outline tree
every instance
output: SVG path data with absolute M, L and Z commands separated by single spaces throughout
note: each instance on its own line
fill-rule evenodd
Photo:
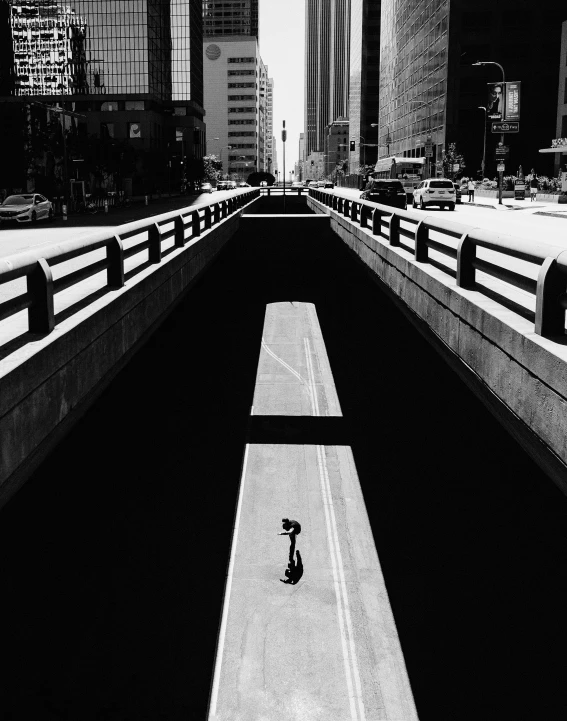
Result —
M 447 151 L 445 151 L 443 158 L 443 175 L 447 178 L 452 178 L 456 172 L 461 172 L 466 166 L 464 156 L 457 151 L 456 143 L 450 143 Z M 452 169 L 455 164 L 459 164 L 459 170 L 457 171 Z
M 222 164 L 217 155 L 211 154 L 203 157 L 203 179 L 208 182 L 215 183 L 222 177 Z

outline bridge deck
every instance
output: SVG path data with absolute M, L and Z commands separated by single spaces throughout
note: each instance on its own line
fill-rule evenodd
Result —
M 310 720 L 359 721 L 417 719 L 406 669 L 350 446 L 340 444 L 342 415 L 314 305 L 308 303 L 280 302 L 267 305 L 249 434 L 246 446 L 209 712 L 210 721 Z M 282 583 L 291 545 L 286 536 L 278 536 L 283 516 L 300 521 L 303 530 L 297 538 L 293 572 L 301 576 L 296 584 Z

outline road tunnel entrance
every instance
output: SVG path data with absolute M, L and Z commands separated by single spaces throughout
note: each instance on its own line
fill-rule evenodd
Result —
M 316 308 L 345 423 L 352 452 L 421 721 L 507 717 L 560 717 L 567 701 L 564 679 L 567 669 L 561 653 L 567 641 L 564 601 L 567 589 L 566 499 L 500 426 L 352 259 L 340 241 L 314 216 L 306 234 L 288 233 L 285 245 L 257 218 L 249 217 L 206 275 L 0 514 L 0 563 L 6 624 L 3 634 L 1 708 L 13 718 L 206 718 L 243 452 L 247 437 L 267 304 L 298 299 Z M 253 432 L 279 433 L 270 427 Z

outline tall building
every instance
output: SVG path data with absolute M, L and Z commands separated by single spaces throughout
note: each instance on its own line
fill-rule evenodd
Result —
M 558 94 L 556 129 L 554 139 L 561 138 L 567 138 L 567 21 L 562 23 L 561 36 L 561 42 L 559 58 L 559 71 Z M 556 154 L 554 160 L 554 165 L 555 175 L 561 169 L 565 171 L 567 162 L 567 155 Z M 567 154 L 567 146 L 565 150 Z
M 58 104 L 83 116 L 89 135 L 114 143 L 126 143 L 139 157 L 128 181 L 126 165 L 123 161 L 119 173 L 128 193 L 132 182 L 134 194 L 151 191 L 154 184 L 165 187 L 182 182 L 183 176 L 199 176 L 204 146 L 202 55 L 202 21 L 201 0 L 136 0 L 128 3 L 109 0 L 72 0 L 67 4 L 49 0 L 0 0 L 0 37 L 9 38 L 9 50 L 4 47 L 0 55 L 0 79 L 2 115 L 13 118 L 21 110 L 25 117 L 28 98 L 49 106 Z M 140 159 L 145 152 L 146 166 Z
M 358 168 L 365 165 L 375 165 L 377 156 L 378 128 L 371 125 L 378 123 L 379 77 L 380 69 L 380 21 L 381 7 L 380 0 L 351 0 L 351 16 L 350 57 L 349 106 L 350 140 L 355 143 L 355 150 L 349 154 L 350 172 L 355 174 Z
M 273 173 L 274 159 L 273 126 L 273 105 L 274 83 L 273 78 L 268 78 L 266 88 L 266 107 L 265 112 L 266 120 L 265 124 L 264 159 L 264 169 L 268 172 Z
M 326 129 L 329 124 L 338 118 L 348 116 L 349 82 L 350 14 L 350 0 L 306 0 L 305 33 L 305 119 L 304 123 L 306 150 L 306 157 L 314 151 L 320 152 L 324 148 Z
M 205 106 L 208 122 L 208 152 L 220 157 L 223 167 L 223 175 L 243 179 L 255 171 L 269 171 L 274 165 L 275 146 L 273 142 L 273 82 L 268 76 L 268 70 L 260 56 L 258 42 L 258 0 L 202 0 L 204 31 L 203 54 L 204 70 Z
M 260 56 L 256 38 L 239 37 L 235 38 L 219 36 L 204 42 L 204 69 L 205 107 L 207 115 L 207 152 L 219 156 L 223 166 L 223 175 L 231 175 L 243 178 L 255 171 L 265 170 L 266 104 L 267 72 Z
M 202 6 L 204 29 L 204 37 L 223 36 L 233 36 L 237 35 L 259 37 L 259 0 L 202 0 Z
M 506 171 L 515 173 L 521 164 L 524 170 L 534 167 L 540 173 L 552 173 L 553 160 L 537 153 L 555 133 L 557 106 L 558 69 L 556 60 L 560 48 L 561 22 L 567 18 L 567 5 L 553 2 L 540 9 L 527 0 L 475 0 L 474 7 L 460 0 L 382 0 L 379 115 L 380 157 L 385 156 L 388 135 L 391 156 L 424 157 L 427 135 L 431 135 L 432 153 L 432 171 L 440 173 L 443 155 L 450 143 L 455 143 L 465 159 L 465 174 L 476 176 L 480 170 L 483 152 L 485 113 L 479 107 L 487 105 L 487 83 L 502 81 L 502 74 L 497 64 L 503 66 L 507 81 L 521 81 L 520 132 L 505 135 L 510 150 Z M 500 135 L 493 132 L 488 118 L 486 170 L 490 178 L 496 174 L 495 147 Z M 472 65 L 478 61 L 489 64 Z

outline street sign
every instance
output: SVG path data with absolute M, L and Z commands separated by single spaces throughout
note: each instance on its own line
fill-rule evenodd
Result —
M 460 164 L 458 163 L 456 163 L 452 165 L 452 168 L 453 172 L 457 172 L 460 168 Z
M 282 132 L 282 141 L 285 142 L 286 142 L 287 138 L 287 130 L 283 129 Z
M 497 168 L 497 172 L 503 172 L 505 171 L 505 167 L 504 163 L 498 163 Z
M 433 157 L 433 147 L 432 142 L 428 140 L 425 144 L 425 157 L 429 158 Z
M 500 145 L 495 148 L 495 155 L 498 159 L 498 156 L 507 156 L 509 153 L 509 146 L 502 145 L 501 147 Z
M 492 122 L 492 127 L 491 129 L 493 133 L 519 132 L 519 121 L 517 122 Z

